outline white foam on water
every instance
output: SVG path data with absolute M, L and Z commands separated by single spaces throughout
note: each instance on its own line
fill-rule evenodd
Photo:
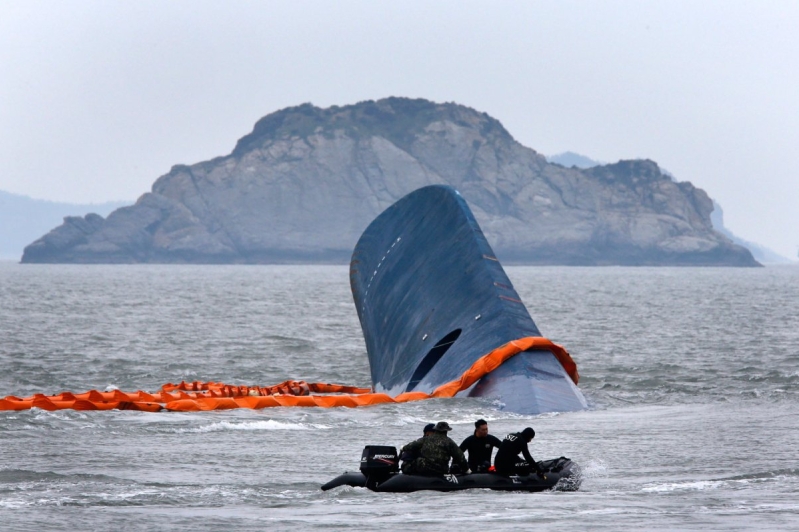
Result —
M 205 433 L 216 432 L 239 431 L 255 431 L 278 430 L 302 430 L 328 429 L 332 427 L 321 424 L 309 424 L 284 422 L 273 420 L 266 420 L 262 421 L 251 421 L 239 423 L 224 421 L 190 429 L 179 429 L 175 432 L 182 433 Z
M 598 459 L 593 459 L 580 464 L 580 475 L 582 480 L 597 478 L 603 478 L 608 476 L 608 468 L 605 461 Z
M 428 422 L 416 416 L 405 415 L 401 415 L 395 419 L 394 426 L 423 425 L 430 422 Z
M 577 510 L 577 513 L 584 515 L 610 515 L 627 513 L 631 510 L 629 508 L 609 507 L 604 507 L 602 508 L 591 509 L 583 510 Z
M 665 492 L 688 491 L 699 491 L 729 487 L 738 489 L 757 484 L 769 482 L 778 482 L 789 478 L 785 475 L 777 475 L 773 477 L 763 478 L 759 477 L 730 479 L 722 480 L 711 480 L 671 483 L 653 484 L 642 488 L 642 491 L 654 493 Z
M 702 491 L 712 489 L 717 489 L 723 486 L 726 483 L 723 481 L 693 481 L 689 482 L 667 483 L 649 486 L 642 488 L 642 491 L 647 492 L 664 492 L 687 491 Z
M 0 508 L 11 509 L 16 509 L 28 506 L 30 506 L 30 501 L 25 501 L 21 499 L 9 499 L 0 499 Z
M 133 490 L 115 493 L 109 492 L 96 493 L 94 496 L 104 501 L 112 502 L 123 501 L 144 497 L 156 496 L 155 497 L 163 495 L 165 491 L 149 488 L 139 488 Z

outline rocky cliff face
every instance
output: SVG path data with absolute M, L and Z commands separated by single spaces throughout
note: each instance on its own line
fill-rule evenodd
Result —
M 713 230 L 710 217 L 714 205 L 705 192 L 686 182 L 677 183 L 662 173 L 654 161 L 628 161 L 582 170 L 548 163 L 544 157 L 516 142 L 497 120 L 464 106 L 392 97 L 343 107 L 319 108 L 307 104 L 273 113 L 256 122 L 253 132 L 239 140 L 232 154 L 190 166 L 175 166 L 132 206 L 118 209 L 104 219 L 96 215 L 65 219 L 64 224 L 25 248 L 23 262 L 121 262 L 208 263 L 347 262 L 358 237 L 373 218 L 398 199 L 417 188 L 432 184 L 449 184 L 462 192 L 498 256 L 504 261 L 537 264 L 679 264 L 757 266 L 749 252 Z

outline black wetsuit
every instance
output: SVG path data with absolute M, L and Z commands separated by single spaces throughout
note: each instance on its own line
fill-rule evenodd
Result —
M 472 472 L 485 471 L 491 466 L 491 456 L 494 447 L 499 448 L 501 443 L 499 439 L 489 433 L 486 437 L 479 438 L 475 435 L 468 436 L 459 446 L 461 450 L 468 453 L 468 464 Z
M 534 470 L 538 471 L 539 467 L 531 455 L 528 449 L 527 441 L 521 433 L 509 433 L 503 440 L 496 455 L 494 464 L 497 472 L 504 475 L 526 475 Z M 519 456 L 520 452 L 523 456 L 524 460 L 522 461 Z

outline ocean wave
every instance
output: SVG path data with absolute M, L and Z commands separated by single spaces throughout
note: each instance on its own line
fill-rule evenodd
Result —
M 641 491 L 650 493 L 684 491 L 701 491 L 720 488 L 725 485 L 725 481 L 715 480 L 705 480 L 703 481 L 691 481 L 667 483 L 659 483 L 643 487 Z
M 81 482 L 104 483 L 133 483 L 130 481 L 122 480 L 108 475 L 100 474 L 78 473 L 65 474 L 52 471 L 37 471 L 22 469 L 0 469 L 0 484 L 44 483 L 77 483 Z
M 173 430 L 177 433 L 208 433 L 213 432 L 246 431 L 295 430 L 305 430 L 330 429 L 331 427 L 323 424 L 286 422 L 271 420 L 266 420 L 239 422 L 224 421 L 198 427 L 178 429 Z
M 799 470 L 795 469 L 782 469 L 778 470 L 737 476 L 728 478 L 661 483 L 655 483 L 644 487 L 641 491 L 654 493 L 663 492 L 698 491 L 713 490 L 722 488 L 731 489 L 739 489 L 746 488 L 752 485 L 767 483 L 780 482 L 788 478 L 799 476 Z

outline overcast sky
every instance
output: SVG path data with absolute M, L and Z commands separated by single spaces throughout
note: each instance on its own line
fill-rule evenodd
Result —
M 799 242 L 799 1 L 563 1 L 514 2 L 236 1 L 0 1 L 0 190 L 51 200 L 77 202 L 136 199 L 175 163 L 191 164 L 228 153 L 262 115 L 306 101 L 323 107 L 391 96 L 418 97 L 467 105 L 498 118 L 519 142 L 547 156 L 570 150 L 606 162 L 632 158 L 651 158 L 679 179 L 702 188 L 723 207 L 726 226 L 739 236 L 795 258 Z

